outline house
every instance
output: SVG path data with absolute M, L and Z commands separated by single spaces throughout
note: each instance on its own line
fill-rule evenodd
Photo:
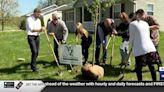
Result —
M 73 32 L 76 24 L 76 20 L 75 22 L 76 19 L 75 16 L 79 16 L 80 15 L 76 15 L 76 11 L 73 11 L 77 9 L 75 8 L 74 7 L 75 2 L 70 2 L 72 3 L 66 4 L 64 5 L 66 6 L 59 9 L 58 10 L 58 11 L 62 11 L 62 20 L 65 21 L 66 25 L 67 26 L 69 31 L 71 32 L 72 30 Z M 79 18 L 81 17 L 77 18 L 77 19 L 81 19 Z M 80 14 L 80 13 L 79 12 L 79 14 Z
M 144 9 L 145 13 L 146 11 L 148 15 L 152 15 L 156 18 L 160 25 L 160 30 L 163 31 L 164 31 L 164 13 L 160 10 L 164 8 L 163 4 L 163 0 L 122 0 L 121 2 L 117 3 L 116 3 L 110 7 L 106 8 L 105 11 L 100 7 L 99 10 L 100 13 L 99 20 L 103 20 L 104 18 L 109 17 L 114 19 L 116 24 L 119 24 L 120 22 L 118 16 L 120 12 L 127 12 L 125 13 L 129 14 L 133 12 L 134 12 L 139 9 Z M 65 22 L 67 26 L 70 31 L 74 31 L 77 22 L 82 22 L 84 26 L 88 31 L 92 31 L 93 33 L 94 27 L 93 22 L 90 14 L 87 9 L 84 5 L 83 0 L 77 0 L 77 1 L 68 5 L 69 7 L 62 10 L 62 18 Z M 89 4 L 92 4 L 93 0 L 87 0 L 88 5 Z M 99 0 L 103 3 L 101 4 L 105 3 L 105 0 Z

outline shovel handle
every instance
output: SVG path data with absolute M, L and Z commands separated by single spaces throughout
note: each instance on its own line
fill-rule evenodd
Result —
M 107 44 L 105 48 L 106 49 L 107 49 L 111 40 L 111 37 L 109 37 Z
M 47 32 L 48 31 L 44 30 L 45 35 L 48 42 L 49 47 L 52 52 L 53 55 L 58 67 L 59 67 L 60 69 L 58 60 L 55 54 L 52 46 L 48 36 L 47 33 Z
M 60 44 L 57 39 L 55 35 L 53 33 L 52 35 L 59 47 Z

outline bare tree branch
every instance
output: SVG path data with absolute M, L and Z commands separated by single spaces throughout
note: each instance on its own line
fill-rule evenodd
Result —
M 6 17 L 9 17 L 17 13 L 18 4 L 17 0 L 0 0 L 0 18 L 1 16 L 0 22 L 1 20 L 2 32 L 4 30 L 4 26 Z

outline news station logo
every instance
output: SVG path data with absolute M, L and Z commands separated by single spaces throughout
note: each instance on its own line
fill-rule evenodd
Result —
M 13 88 L 20 89 L 23 84 L 23 82 L 19 82 L 16 86 L 15 88 L 15 83 L 13 82 L 4 82 L 4 88 Z
M 160 75 L 160 80 L 163 81 L 164 79 L 164 67 L 160 67 L 159 69 Z
M 14 82 L 4 82 L 4 88 L 14 88 Z

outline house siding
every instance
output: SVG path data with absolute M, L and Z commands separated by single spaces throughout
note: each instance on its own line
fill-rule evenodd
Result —
M 158 22 L 159 22 L 160 26 L 160 31 L 163 31 L 164 33 L 164 14 L 162 10 L 164 9 L 164 5 L 162 4 L 164 4 L 164 0 L 157 0 L 156 3 L 155 8 L 154 12 L 155 11 L 154 15 Z
M 70 32 L 74 32 L 74 22 L 66 22 L 66 25 L 69 31 Z
M 124 8 L 124 12 L 126 12 L 129 16 L 129 14 L 134 12 L 134 4 L 131 2 L 123 2 L 125 10 Z M 115 24 L 118 25 L 122 22 L 121 21 L 120 19 L 115 19 Z
M 164 7 L 163 2 L 164 4 L 164 1 L 162 0 L 136 0 L 136 6 L 137 4 L 136 9 L 144 9 L 146 13 L 147 11 L 147 4 L 153 4 L 154 6 L 154 15 L 153 15 L 160 25 L 160 31 L 163 31 L 164 33 L 164 13 L 161 13 L 161 9 L 163 9 Z
M 136 0 L 136 10 L 141 9 L 147 10 L 146 9 L 146 1 L 148 0 Z M 149 2 L 150 2 L 150 1 L 149 0 Z
M 66 18 L 66 11 L 74 10 L 72 9 L 68 9 L 70 10 L 63 11 L 62 15 L 63 19 L 64 22 L 65 20 L 65 23 L 69 31 L 69 32 L 73 32 L 74 30 L 74 20 L 72 21 L 67 21 Z
M 134 12 L 134 4 L 132 2 L 128 2 L 126 3 L 125 4 L 125 11 L 128 15 L 129 14 L 133 12 Z
M 147 4 L 153 4 L 154 6 L 154 17 L 156 18 L 160 25 L 160 30 L 163 31 L 164 31 L 164 13 L 161 13 L 161 9 L 163 9 L 164 8 L 163 4 L 163 0 L 135 0 L 135 2 L 133 2 L 129 0 L 130 1 L 124 1 L 120 2 L 124 5 L 124 10 L 128 15 L 133 12 L 134 12 L 139 9 L 144 9 L 146 13 L 147 11 Z M 82 7 L 84 6 L 83 0 L 79 0 L 73 5 L 76 10 L 75 17 L 76 18 L 74 22 L 75 23 L 67 22 L 66 23 L 68 27 L 70 31 L 71 29 L 71 31 L 75 29 L 75 24 L 78 22 L 82 22 L 85 28 L 89 31 L 93 31 L 94 27 L 92 21 L 89 21 L 85 22 L 83 17 L 81 16 L 83 16 L 81 8 Z M 102 10 L 101 9 L 100 20 L 101 21 L 108 17 L 113 17 L 111 13 L 112 12 L 110 7 L 106 8 L 105 10 L 106 11 Z M 120 20 L 119 19 L 115 19 L 115 23 L 118 25 L 120 22 Z M 90 4 L 94 1 L 92 0 L 88 0 L 88 4 Z
M 101 15 L 101 20 L 103 20 L 108 17 L 110 17 L 110 7 L 108 8 L 106 8 L 105 12 L 104 10 L 100 11 L 102 12 Z
M 78 22 L 82 22 L 82 9 L 80 8 L 76 8 L 76 24 Z

